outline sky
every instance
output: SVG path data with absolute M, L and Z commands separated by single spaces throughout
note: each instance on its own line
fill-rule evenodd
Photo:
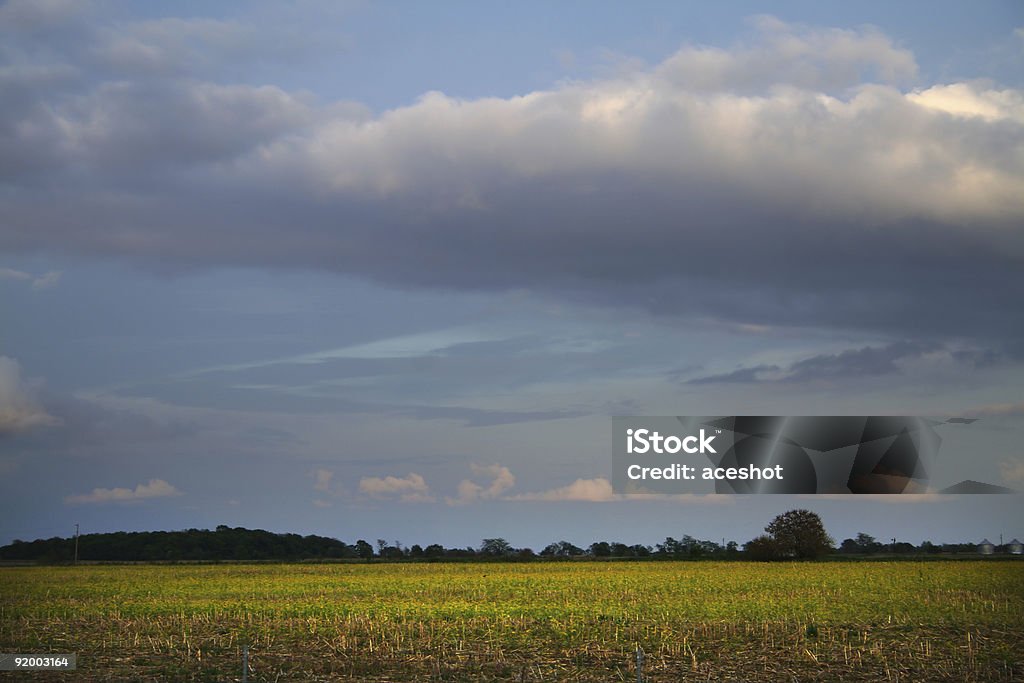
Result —
M 1017 2 L 789 3 L 753 3 L 347 2 L 147 3 L 8 0 L 0 6 L 0 542 L 95 532 L 241 526 L 357 540 L 473 546 L 493 536 L 536 550 L 553 541 L 656 543 L 671 535 L 746 542 L 777 514 L 799 506 L 817 511 L 837 541 L 860 532 L 917 543 L 1023 537 L 1024 499 L 1017 495 L 627 497 L 610 490 L 612 415 L 911 415 L 978 418 L 976 423 L 944 425 L 935 489 L 969 479 L 1024 490 L 1024 6 Z

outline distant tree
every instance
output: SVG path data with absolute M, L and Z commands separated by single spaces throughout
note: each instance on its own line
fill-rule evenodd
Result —
M 372 559 L 374 552 L 373 548 L 367 541 L 360 539 L 355 544 L 357 557 L 367 560 Z
M 418 544 L 414 544 L 409 550 L 409 556 L 414 559 L 422 559 L 424 556 L 424 549 Z
M 633 554 L 628 545 L 620 542 L 615 542 L 610 545 L 611 555 L 615 557 L 628 557 Z
M 598 557 L 609 557 L 612 553 L 611 545 L 608 542 L 602 541 L 593 543 L 590 545 L 588 551 L 591 556 Z
M 712 541 L 700 540 L 686 533 L 681 539 L 677 540 L 672 537 L 667 537 L 663 543 L 657 544 L 655 554 L 661 558 L 695 558 L 718 554 L 723 551 L 723 547 Z
M 395 544 L 390 546 L 386 545 L 380 549 L 379 553 L 382 558 L 392 560 L 397 560 L 405 557 L 405 552 L 400 543 L 396 540 Z
M 883 545 L 877 541 L 874 537 L 868 534 L 862 532 L 857 534 L 856 542 L 860 549 L 860 551 L 866 554 L 874 554 L 881 551 L 883 549 Z
M 685 551 L 685 547 L 683 544 L 672 537 L 666 537 L 665 541 L 656 545 L 656 554 L 660 557 L 680 557 Z
M 424 555 L 428 558 L 434 559 L 444 557 L 445 553 L 445 549 L 439 544 L 429 544 L 424 550 Z
M 722 553 L 725 549 L 720 545 L 712 541 L 699 541 L 690 547 L 690 552 L 692 557 L 696 557 L 710 555 L 717 555 Z
M 761 535 L 751 540 L 744 545 L 744 550 L 745 554 L 749 559 L 757 561 L 769 561 L 777 559 L 779 555 L 777 543 L 772 537 L 765 535 Z
M 685 555 L 693 555 L 695 551 L 703 542 L 688 534 L 684 534 L 682 538 L 679 542 L 682 550 Z
M 585 551 L 581 548 L 567 541 L 562 541 L 560 544 L 560 554 L 570 557 L 574 557 L 584 555 Z
M 504 557 L 512 554 L 514 550 L 509 542 L 502 538 L 492 538 L 488 539 L 483 539 L 479 551 L 480 554 L 487 557 Z
M 861 547 L 855 539 L 849 538 L 843 540 L 839 547 L 839 552 L 846 554 L 856 554 L 861 552 Z
M 806 559 L 815 558 L 831 550 L 833 546 L 833 540 L 826 532 L 819 516 L 815 513 L 808 510 L 801 509 L 789 511 L 778 516 L 766 526 L 765 530 L 774 542 L 779 556 Z
M 541 556 L 550 557 L 570 557 L 584 555 L 584 550 L 569 542 L 565 540 L 550 544 L 541 551 Z

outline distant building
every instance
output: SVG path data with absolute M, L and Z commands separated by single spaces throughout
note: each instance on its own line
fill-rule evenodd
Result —
M 1019 555 L 1024 554 L 1024 545 L 1019 540 L 1015 539 L 1009 542 L 1006 546 L 1006 551 L 1010 554 Z
M 984 555 L 990 555 L 994 554 L 995 550 L 995 546 L 989 540 L 985 539 L 977 546 L 977 553 Z

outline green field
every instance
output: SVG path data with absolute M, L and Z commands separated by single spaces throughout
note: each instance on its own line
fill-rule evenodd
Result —
M 634 654 L 638 646 L 646 653 L 643 673 L 650 680 L 1024 681 L 1024 562 L 948 562 L 747 563 L 598 562 L 507 564 L 325 564 L 0 567 L 0 652 L 77 652 L 80 666 L 75 674 L 17 674 L 20 680 L 241 680 L 241 646 L 250 647 L 250 681 L 321 680 L 578 680 L 635 681 Z

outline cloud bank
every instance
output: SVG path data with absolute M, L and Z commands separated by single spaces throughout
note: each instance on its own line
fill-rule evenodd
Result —
M 164 268 L 245 265 L 327 269 L 393 284 L 465 289 L 530 288 L 601 305 L 637 306 L 669 315 L 695 315 L 754 325 L 847 327 L 904 336 L 981 336 L 1004 342 L 1022 336 L 1024 323 L 1015 302 L 1024 297 L 1024 93 L 983 81 L 919 84 L 914 56 L 875 29 L 839 30 L 793 25 L 768 17 L 757 20 L 758 38 L 726 48 L 686 46 L 656 65 L 507 98 L 458 99 L 432 91 L 406 106 L 375 113 L 356 103 L 328 102 L 280 87 L 222 83 L 212 62 L 252 43 L 243 27 L 222 22 L 135 23 L 87 32 L 70 11 L 47 13 L 7 10 L 0 17 L 0 30 L 8 41 L 0 82 L 0 183 L 13 190 L 0 199 L 6 217 L 0 248 L 119 257 Z M 61 32 L 43 59 L 23 35 L 30 14 L 36 38 Z
M 948 352 L 941 345 L 902 341 L 879 347 L 867 346 L 857 349 L 851 349 L 832 354 L 820 354 L 797 361 L 784 368 L 776 364 L 745 367 L 726 373 L 704 376 L 689 380 L 688 384 L 706 384 L 763 383 L 774 382 L 797 383 L 848 379 L 900 374 L 902 363 L 922 358 L 928 354 L 939 352 L 963 360 L 977 362 L 986 355 L 980 352 Z

